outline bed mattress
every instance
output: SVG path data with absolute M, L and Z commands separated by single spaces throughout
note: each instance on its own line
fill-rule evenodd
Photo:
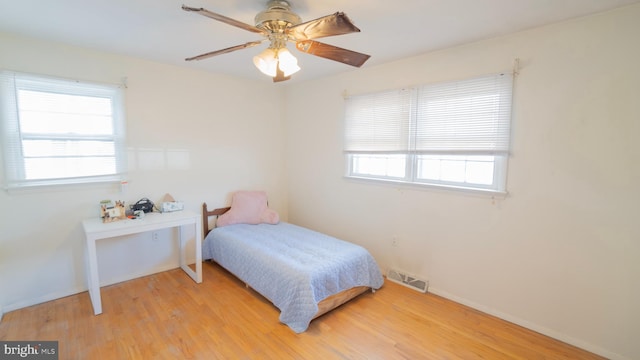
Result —
M 212 259 L 271 301 L 281 312 L 279 320 L 298 333 L 305 331 L 318 310 L 318 303 L 329 296 L 357 286 L 366 286 L 376 290 L 383 285 L 383 278 L 375 260 L 365 248 L 312 230 L 281 221 L 278 225 L 264 224 L 253 225 L 245 224 L 236 224 L 213 229 L 203 242 L 203 259 Z

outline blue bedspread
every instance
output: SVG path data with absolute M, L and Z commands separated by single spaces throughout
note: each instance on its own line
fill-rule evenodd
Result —
M 203 242 L 203 260 L 212 259 L 271 301 L 281 312 L 279 320 L 297 333 L 304 332 L 318 310 L 317 303 L 327 297 L 347 289 L 358 286 L 367 286 L 377 290 L 383 285 L 383 279 L 377 264 L 368 251 L 361 246 L 337 239 L 333 237 L 285 222 L 281 222 L 277 225 L 263 224 L 256 225 L 236 224 L 213 229 Z

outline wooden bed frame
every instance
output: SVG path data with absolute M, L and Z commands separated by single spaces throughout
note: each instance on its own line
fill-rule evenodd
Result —
M 336 308 L 361 294 L 370 289 L 368 286 L 360 286 L 359 287 L 355 287 L 330 296 L 326 298 L 318 303 L 318 311 L 313 318 L 314 319 Z M 211 230 L 209 227 L 209 219 L 212 215 L 216 217 L 225 213 L 231 208 L 229 207 L 219 208 L 209 211 L 206 203 L 203 203 L 202 208 L 202 222 L 204 235 L 203 240 Z M 372 289 L 370 290 L 373 292 L 376 290 Z

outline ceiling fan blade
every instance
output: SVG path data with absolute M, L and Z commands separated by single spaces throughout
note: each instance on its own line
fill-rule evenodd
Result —
M 298 41 L 302 40 L 306 40 L 330 36 L 341 35 L 360 31 L 343 12 L 337 12 L 337 13 L 299 24 L 292 27 L 287 30 L 288 34 Z
M 296 47 L 299 51 L 324 58 L 347 64 L 356 67 L 360 67 L 371 57 L 368 55 L 326 44 L 311 40 L 305 40 L 296 42 Z
M 187 61 L 197 60 L 201 60 L 215 56 L 251 47 L 258 45 L 265 41 L 267 39 L 263 40 L 249 42 L 244 44 L 231 47 L 223 49 L 210 52 L 196 56 L 184 59 Z
M 253 26 L 237 20 L 227 17 L 223 15 L 212 12 L 203 8 L 195 8 L 182 5 L 182 10 L 188 11 L 195 12 L 215 20 L 220 21 L 233 26 L 252 32 L 267 35 L 264 31 Z

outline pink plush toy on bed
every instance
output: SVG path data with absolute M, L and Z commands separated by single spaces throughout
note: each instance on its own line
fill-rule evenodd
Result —
M 241 223 L 250 224 L 258 224 L 262 223 L 275 224 L 279 224 L 279 216 L 277 212 L 268 208 L 266 191 L 238 191 L 233 194 L 231 208 L 224 214 L 219 216 L 216 223 L 217 227 Z

